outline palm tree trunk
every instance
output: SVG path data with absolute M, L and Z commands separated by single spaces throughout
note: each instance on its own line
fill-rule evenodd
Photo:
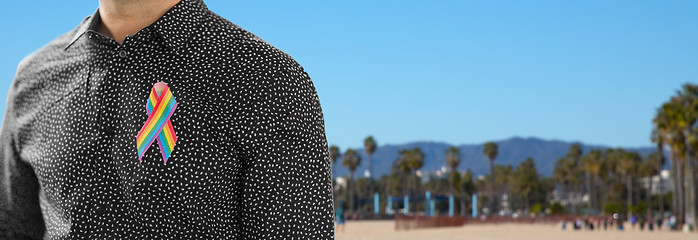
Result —
M 678 216 L 679 210 L 678 198 L 679 199 L 678 189 L 680 185 L 678 181 L 679 181 L 678 171 L 679 165 L 678 167 L 679 164 L 672 150 L 671 157 L 671 175 L 673 183 L 672 186 L 673 190 L 672 191 L 672 202 L 671 207 L 672 215 L 677 216 Z
M 466 203 L 466 197 L 464 193 L 463 194 L 459 194 L 461 195 L 460 198 L 460 208 L 461 216 L 465 216 L 466 212 L 465 213 Z
M 410 191 L 411 194 L 415 194 L 419 192 L 418 190 L 417 181 L 418 183 L 418 178 L 416 174 L 416 169 L 412 169 L 412 176 L 411 174 L 412 180 L 412 188 Z M 410 204 L 414 206 L 414 211 L 416 214 L 417 208 L 416 198 L 415 196 L 414 204 Z M 410 212 L 412 212 L 411 210 Z
M 592 204 L 591 183 L 590 175 L 587 171 L 585 174 L 585 186 L 587 193 L 589 196 L 587 204 L 588 211 L 589 210 L 592 208 Z
M 597 210 L 598 208 L 598 204 L 597 187 L 596 174 L 592 174 L 591 176 L 590 185 L 590 195 L 591 209 L 593 210 Z
M 370 194 L 369 199 L 371 199 L 369 206 L 370 205 L 371 206 L 371 210 L 370 214 L 373 214 L 375 211 L 373 201 L 374 191 L 374 181 L 373 183 L 374 178 L 373 171 L 372 162 L 372 158 L 371 154 L 368 155 L 369 167 L 369 176 L 370 174 L 368 181 L 368 193 Z
M 530 215 L 530 194 L 526 194 L 525 199 L 525 205 L 527 213 Z
M 490 159 L 489 164 L 491 173 L 490 176 L 490 193 L 489 191 L 490 199 L 490 204 L 491 208 L 490 210 L 490 214 L 494 213 L 496 204 L 494 190 L 494 174 L 493 161 L 494 160 Z
M 567 197 L 569 201 L 569 196 L 567 192 L 567 184 L 563 182 L 564 183 L 558 183 L 555 185 L 559 186 L 561 199 L 567 196 Z M 566 203 L 565 209 L 568 211 L 570 210 L 570 203 L 568 200 Z M 558 184 L 560 185 L 557 185 Z
M 640 189 L 633 191 L 633 197 L 634 195 L 633 201 L 636 205 L 640 203 L 641 202 L 640 195 Z M 634 178 L 631 182 L 633 188 L 637 187 L 637 180 L 635 179 Z M 638 177 L 639 179 L 639 174 Z
M 649 180 L 649 188 L 647 189 L 647 193 L 645 197 L 645 205 L 647 205 L 647 214 L 652 215 L 652 188 L 654 181 L 653 177 L 655 176 L 651 174 L 650 174 L 648 178 Z M 651 222 L 651 219 L 647 219 L 650 220 Z
M 403 195 L 405 196 L 409 196 L 408 191 L 408 180 L 409 178 L 404 173 L 404 172 L 402 173 L 404 178 L 403 181 Z M 409 207 L 407 206 L 403 206 L 403 208 Z
M 696 209 L 695 202 L 696 193 L 695 188 L 694 166 L 693 159 L 690 153 L 690 148 L 687 148 L 686 153 L 684 171 L 685 206 L 686 210 L 685 217 L 685 221 L 692 224 L 695 228 L 696 223 L 695 222 Z
M 662 161 L 659 161 L 659 166 L 657 167 L 658 171 L 659 180 L 658 181 L 658 187 L 657 185 L 658 191 L 658 198 L 659 210 L 660 218 L 664 218 L 664 199 L 663 188 L 662 169 L 663 171 Z M 663 151 L 661 147 L 661 145 L 658 149 L 658 154 L 660 154 L 660 159 L 664 159 L 663 156 Z
M 677 165 L 677 175 L 676 190 L 678 194 L 677 196 L 678 212 L 677 217 L 679 225 L 681 225 L 684 223 L 685 215 L 685 197 L 683 184 L 684 182 L 683 169 L 686 167 L 682 166 L 685 164 L 681 161 L 679 161 Z
M 610 214 L 605 212 L 605 206 L 607 203 L 607 196 L 608 192 L 606 189 L 608 184 L 606 181 L 604 184 L 600 184 L 600 193 L 604 194 L 602 195 L 604 196 L 600 196 L 601 201 L 600 202 L 600 208 L 604 213 L 605 214 Z
M 580 185 L 577 181 L 574 185 L 574 197 L 575 195 L 574 206 L 575 214 L 579 214 L 578 207 L 580 207 L 582 199 L 583 193 L 581 197 L 579 193 L 584 191 L 583 187 L 580 187 L 581 183 Z
M 627 186 L 627 197 L 628 215 L 627 213 L 628 218 L 626 219 L 630 220 L 632 216 L 632 207 L 631 209 L 632 203 L 632 191 L 631 178 L 630 174 L 626 174 Z
M 352 213 L 355 209 L 354 197 L 354 193 L 355 187 L 353 178 L 354 174 L 354 171 L 351 171 L 350 176 L 350 180 L 348 184 L 348 185 L 352 186 L 349 188 L 349 194 L 350 208 L 352 211 Z

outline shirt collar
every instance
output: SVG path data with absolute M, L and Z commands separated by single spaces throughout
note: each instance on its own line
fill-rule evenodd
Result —
M 78 26 L 77 30 L 71 40 L 66 46 L 64 50 L 68 50 L 81 36 L 83 36 L 88 29 L 92 29 L 96 31 L 98 21 L 94 20 L 98 18 L 99 18 L 99 12 L 97 9 L 92 15 L 85 18 L 83 20 L 79 26 Z
M 166 12 L 163 16 L 147 27 L 150 28 L 160 34 L 166 45 L 172 49 L 176 50 L 189 41 L 191 35 L 195 32 L 199 22 L 203 19 L 204 13 L 209 10 L 202 0 L 182 0 Z M 89 30 L 98 31 L 98 24 L 100 20 L 98 8 L 91 16 L 86 17 L 78 27 L 71 40 L 64 49 L 67 50 Z

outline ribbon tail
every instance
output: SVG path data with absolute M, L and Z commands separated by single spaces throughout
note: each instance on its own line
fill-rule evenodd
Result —
M 163 162 L 166 164 L 170 156 L 176 142 L 176 136 L 174 135 L 174 131 L 172 127 L 171 121 L 169 119 L 177 106 L 177 103 L 173 98 L 174 104 L 172 108 L 167 117 L 167 119 L 159 134 L 158 138 L 158 142 L 161 152 L 163 158 Z M 167 136 L 166 132 L 171 132 L 172 136 L 172 147 L 170 147 Z

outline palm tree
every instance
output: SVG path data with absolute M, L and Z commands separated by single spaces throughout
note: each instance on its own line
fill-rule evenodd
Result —
M 374 176 L 373 169 L 372 156 L 375 151 L 377 146 L 376 142 L 372 136 L 368 136 L 364 141 L 364 150 L 367 155 L 368 155 L 369 171 L 369 192 L 372 193 L 374 192 L 374 182 L 373 184 Z M 371 204 L 371 208 L 373 208 L 374 204 Z
M 454 146 L 450 146 L 445 152 L 446 157 L 445 160 L 446 164 L 449 166 L 450 172 L 448 177 L 449 181 L 449 193 L 452 198 L 454 195 L 454 191 L 461 183 L 460 175 L 456 171 L 456 170 L 461 161 L 460 149 Z
M 572 178 L 575 178 L 573 182 L 572 188 L 574 195 L 575 203 L 579 203 L 580 198 L 579 197 L 579 193 L 583 191 L 580 190 L 583 180 L 581 175 L 585 174 L 581 168 L 581 157 L 583 153 L 581 145 L 577 143 L 571 145 L 569 150 L 565 157 L 569 159 L 571 166 L 571 174 L 573 174 Z
M 412 191 L 405 191 L 405 195 L 409 196 L 411 192 L 415 192 L 418 190 L 417 186 L 418 182 L 418 178 L 415 172 L 424 165 L 424 155 L 418 147 L 410 149 L 404 149 L 399 151 L 399 156 L 397 160 L 397 164 L 399 169 L 408 174 L 412 176 L 413 180 L 413 187 Z M 405 189 L 407 189 L 407 181 L 405 181 Z
M 351 184 L 351 186 L 349 193 L 349 197 L 350 209 L 355 210 L 354 201 L 354 173 L 356 169 L 361 163 L 361 159 L 357 151 L 350 148 L 346 150 L 346 151 L 342 159 L 342 165 L 348 168 L 350 172 L 350 180 L 347 182 Z
M 368 155 L 369 169 L 370 178 L 373 179 L 373 177 L 372 156 L 375 151 L 377 146 L 376 142 L 372 136 L 368 136 L 364 141 L 364 149 L 366 154 Z
M 333 174 L 333 180 L 334 178 L 334 171 L 337 159 L 341 156 L 341 153 L 339 147 L 335 145 L 332 145 L 329 149 L 329 154 L 332 164 Z
M 455 173 L 457 175 L 456 170 L 461 161 L 461 158 L 460 149 L 454 146 L 450 146 L 445 152 L 446 157 L 445 161 L 446 163 L 449 167 L 451 172 L 449 177 L 451 188 L 451 195 L 453 195 L 453 191 L 455 184 L 453 180 L 454 176 Z
M 399 155 L 394 164 L 393 167 L 394 168 L 396 173 L 399 173 L 400 179 L 402 183 L 403 188 L 402 192 L 404 196 L 409 196 L 410 194 L 408 190 L 408 180 L 410 175 L 411 177 L 411 170 L 408 164 L 409 152 L 408 150 L 400 150 Z M 407 207 L 409 206 L 404 206 Z
M 472 196 L 472 195 L 476 190 L 475 184 L 473 180 L 473 174 L 471 170 L 467 169 L 460 178 L 461 180 L 459 186 L 459 190 L 462 194 L 461 201 L 461 215 L 465 216 L 466 214 L 465 210 L 466 208 L 466 199 Z M 472 208 L 477 208 L 477 206 L 472 206 Z
M 530 203 L 531 197 L 538 188 L 538 175 L 533 158 L 528 157 L 524 162 L 520 163 L 516 170 L 513 183 L 515 188 L 515 192 L 516 192 L 523 196 L 525 200 L 525 207 L 526 211 L 530 211 Z
M 566 205 L 567 211 L 571 212 L 573 207 L 573 203 L 577 204 L 577 195 L 580 178 L 579 156 L 581 155 L 581 148 L 577 143 L 571 146 L 569 151 L 566 156 L 557 160 L 555 164 L 555 169 L 553 175 L 553 179 L 560 185 L 562 196 L 567 196 L 568 200 Z
M 487 157 L 489 161 L 490 171 L 490 189 L 489 189 L 491 211 L 493 213 L 495 212 L 495 208 L 496 202 L 494 199 L 495 195 L 494 194 L 494 166 L 493 162 L 496 157 L 498 153 L 498 148 L 496 143 L 492 142 L 487 142 L 484 146 L 483 152 L 486 157 Z
M 695 220 L 697 212 L 696 205 L 695 172 L 695 156 L 696 154 L 694 146 L 698 142 L 695 125 L 698 120 L 698 86 L 691 84 L 684 84 L 681 90 L 677 92 L 678 96 L 673 98 L 672 101 L 679 105 L 681 114 L 675 115 L 675 120 L 677 127 L 684 135 L 684 151 L 679 155 L 683 156 L 684 168 L 684 179 L 685 217 L 685 221 L 691 223 L 695 229 L 698 225 Z
M 596 149 L 583 156 L 580 161 L 580 167 L 585 173 L 589 194 L 590 199 L 589 204 L 589 209 L 597 209 L 598 206 L 596 202 L 598 198 L 595 189 L 596 184 L 596 180 L 601 173 L 602 165 L 603 161 L 602 157 L 602 153 L 600 150 Z
M 338 158 L 341 156 L 341 152 L 338 146 L 334 145 L 333 145 L 329 147 L 329 154 L 332 164 L 332 171 L 333 191 L 333 202 L 335 202 L 334 184 L 336 163 Z
M 683 133 L 676 124 L 676 120 L 680 114 L 680 108 L 675 102 L 671 101 L 663 104 L 658 110 L 653 121 L 656 134 L 655 141 L 658 144 L 666 144 L 669 146 L 671 159 L 671 173 L 675 187 L 672 196 L 672 211 L 675 216 L 677 216 L 679 224 L 683 223 L 684 210 L 683 187 L 681 187 L 683 183 L 682 172 L 682 152 L 684 152 L 684 141 Z
M 662 135 L 659 130 L 655 127 L 652 132 L 651 137 L 652 142 L 656 143 L 656 156 L 660 159 L 657 163 L 658 165 L 656 168 L 661 175 L 662 167 L 665 163 L 664 153 L 663 146 L 664 145 Z M 664 216 L 664 203 L 662 178 L 660 174 L 658 182 L 658 191 L 659 195 L 658 199 L 659 211 L 659 216 L 662 217 Z
M 620 158 L 617 166 L 617 170 L 625 177 L 627 186 L 626 188 L 627 192 L 626 197 L 627 197 L 628 215 L 629 220 L 633 214 L 631 206 L 633 205 L 632 197 L 633 181 L 633 177 L 636 173 L 638 164 L 641 160 L 640 155 L 634 152 L 623 152 Z
M 419 182 L 419 178 L 416 173 L 417 170 L 424 166 L 424 155 L 419 147 L 415 147 L 408 152 L 407 164 L 408 166 L 411 170 L 415 180 L 414 181 L 414 189 L 417 190 Z
M 653 177 L 661 173 L 661 169 L 663 157 L 661 152 L 654 152 L 647 157 L 645 162 L 642 163 L 642 174 L 649 179 L 649 188 L 646 200 L 647 209 L 647 213 L 651 213 L 651 191 L 653 187 Z M 663 206 L 661 206 L 664 202 L 660 200 L 660 213 L 661 214 Z M 661 190 L 658 198 L 661 199 Z M 661 180 L 661 176 L 659 176 L 660 182 Z
M 671 147 L 672 171 L 674 177 L 676 189 L 675 200 L 672 205 L 681 225 L 686 221 L 691 222 L 695 225 L 696 210 L 695 165 L 696 151 L 693 149 L 698 149 L 697 142 L 698 135 L 695 125 L 698 118 L 698 86 L 691 84 L 684 84 L 681 90 L 677 91 L 677 96 L 673 97 L 659 108 L 653 121 L 656 133 L 655 142 L 662 142 Z
M 570 158 L 575 161 L 581 160 L 580 159 L 583 153 L 581 146 L 577 143 L 571 145 L 566 156 Z
M 556 161 L 553 174 L 553 178 L 560 188 L 561 190 L 561 196 L 566 196 L 569 190 L 573 184 L 574 179 L 577 179 L 573 173 L 574 169 L 573 171 L 574 166 L 572 161 L 568 158 L 560 158 Z M 571 201 L 567 201 L 566 207 L 569 212 L 571 209 Z

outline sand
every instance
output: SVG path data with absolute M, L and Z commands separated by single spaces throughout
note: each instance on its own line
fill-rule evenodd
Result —
M 663 231 L 659 232 L 655 231 L 651 232 L 635 230 L 618 231 L 614 230 L 600 231 L 576 231 L 568 229 L 563 231 L 558 224 L 530 224 L 466 225 L 462 227 L 435 228 L 404 231 L 395 231 L 393 220 L 368 220 L 364 221 L 348 221 L 343 232 L 337 228 L 335 235 L 335 240 L 406 240 L 457 239 L 480 240 L 508 239 L 523 240 L 607 240 L 661 240 L 684 239 L 698 239 L 698 232 L 688 233 Z

